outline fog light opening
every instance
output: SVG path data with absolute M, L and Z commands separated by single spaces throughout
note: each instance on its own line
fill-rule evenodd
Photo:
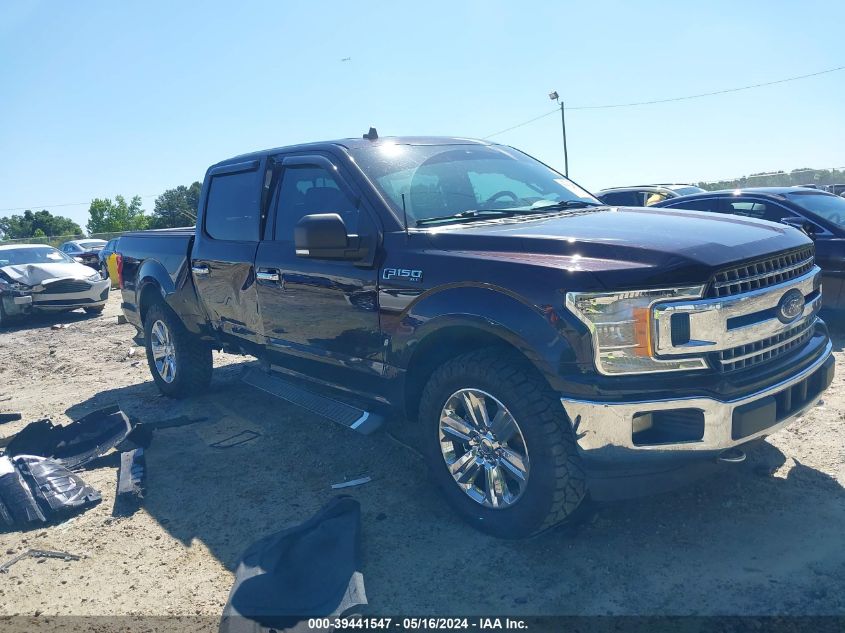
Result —
M 645 446 L 689 442 L 702 441 L 704 434 L 704 412 L 698 409 L 675 409 L 667 410 L 639 412 L 632 417 L 632 438 L 634 446 Z

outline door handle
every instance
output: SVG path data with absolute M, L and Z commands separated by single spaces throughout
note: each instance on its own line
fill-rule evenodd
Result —
M 193 274 L 198 275 L 210 275 L 210 269 L 208 265 L 202 264 L 192 264 L 192 270 Z
M 279 270 L 270 268 L 259 268 L 256 274 L 257 281 L 260 283 L 273 284 L 278 284 L 281 278 Z

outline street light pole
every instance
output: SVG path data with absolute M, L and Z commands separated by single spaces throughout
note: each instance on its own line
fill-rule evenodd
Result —
M 565 175 L 568 179 L 568 157 L 567 142 L 565 118 L 565 108 L 564 103 L 559 99 L 559 95 L 555 90 L 548 94 L 550 99 L 557 102 L 560 106 L 562 129 L 562 135 L 564 154 L 564 161 Z

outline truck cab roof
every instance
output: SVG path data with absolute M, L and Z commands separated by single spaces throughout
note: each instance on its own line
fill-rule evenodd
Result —
M 213 167 L 249 160 L 261 159 L 266 156 L 282 152 L 321 151 L 330 151 L 337 148 L 350 149 L 348 150 L 376 147 L 393 144 L 427 146 L 438 145 L 469 145 L 490 146 L 495 144 L 484 140 L 460 137 L 434 136 L 387 136 L 371 140 L 366 138 L 349 138 L 306 143 L 283 146 L 261 150 L 235 156 L 217 163 Z

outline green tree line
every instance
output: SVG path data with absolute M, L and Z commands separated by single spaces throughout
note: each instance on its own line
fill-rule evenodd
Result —
M 192 226 L 196 221 L 201 184 L 197 181 L 188 186 L 183 185 L 167 190 L 156 198 L 152 212 L 147 215 L 142 207 L 141 197 L 136 195 L 127 200 L 123 195 L 117 195 L 113 198 L 95 198 L 90 204 L 88 211 L 89 218 L 85 228 L 88 234 L 112 234 L 135 230 Z M 0 218 L 0 240 L 36 239 L 49 242 L 48 238 L 61 236 L 66 239 L 81 238 L 86 234 L 77 223 L 66 217 L 52 214 L 46 210 L 35 211 L 27 210 L 22 213 Z
M 128 200 L 123 195 L 117 195 L 113 198 L 97 198 L 91 201 L 88 212 L 89 219 L 86 225 L 87 234 L 116 233 L 135 230 L 192 226 L 196 221 L 201 187 L 201 183 L 197 181 L 187 186 L 183 185 L 167 190 L 156 198 L 152 212 L 146 215 L 140 197 L 136 195 Z M 69 218 L 52 214 L 46 210 L 35 211 L 26 210 L 22 214 L 0 217 L 0 240 L 25 239 L 32 238 L 41 239 L 56 236 L 82 237 L 84 233 L 81 227 Z M 752 174 L 738 179 L 696 183 L 705 190 L 715 190 L 748 187 L 783 186 L 814 184 L 818 186 L 845 183 L 845 170 L 804 168 L 790 171 Z
M 713 182 L 699 182 L 698 186 L 709 191 L 750 187 L 791 186 L 812 184 L 817 185 L 845 184 L 845 170 L 802 168 L 787 172 L 783 171 L 752 174 L 748 176 L 733 180 L 725 180 Z

